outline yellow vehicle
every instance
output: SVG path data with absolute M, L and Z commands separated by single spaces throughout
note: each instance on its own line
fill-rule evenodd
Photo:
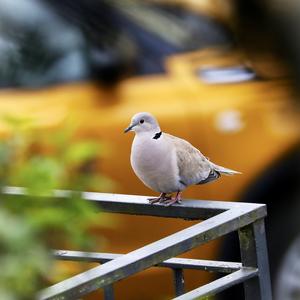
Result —
M 291 180 L 278 180 L 278 171 L 285 179 L 293 176 L 291 165 L 298 160 L 295 150 L 299 141 L 299 126 L 291 101 L 291 84 L 288 79 L 274 76 L 274 72 L 268 77 L 269 67 L 274 67 L 274 61 L 254 62 L 242 53 L 213 49 L 171 56 L 166 60 L 166 74 L 134 77 L 120 81 L 117 85 L 111 88 L 104 88 L 92 83 L 74 83 L 36 90 L 2 90 L 0 94 L 0 114 L 20 115 L 34 118 L 38 127 L 47 133 L 50 128 L 63 128 L 67 119 L 75 121 L 79 127 L 78 137 L 91 137 L 105 142 L 109 147 L 109 152 L 102 160 L 97 168 L 116 182 L 114 190 L 108 192 L 149 195 L 154 194 L 134 176 L 129 160 L 132 137 L 123 134 L 123 130 L 134 113 L 141 111 L 149 111 L 157 117 L 161 125 L 162 130 L 188 140 L 214 162 L 242 172 L 239 176 L 222 178 L 216 182 L 205 185 L 190 187 L 183 196 L 187 198 L 236 201 L 241 200 L 267 203 L 269 207 L 268 230 L 271 266 L 274 275 L 277 270 L 274 262 L 282 257 L 291 242 L 299 232 L 285 228 L 285 232 L 290 231 L 291 235 L 281 249 L 276 224 L 290 226 L 299 219 L 291 220 L 289 213 L 295 208 L 294 191 L 296 183 Z M 108 239 L 107 248 L 94 250 L 125 253 L 190 225 L 189 222 L 133 216 L 118 216 L 118 226 L 114 229 L 107 229 L 102 232 Z M 158 299 L 172 295 L 169 274 L 161 270 L 155 269 L 116 284 L 118 299 L 142 299 Z M 215 242 L 185 254 L 189 257 L 214 259 L 221 254 L 221 242 Z M 190 272 L 186 274 L 187 289 L 191 289 L 209 280 L 206 274 Z M 281 189 L 285 199 L 278 199 L 279 195 L 273 193 Z M 146 288 L 152 292 L 146 295 L 142 293 Z M 6 131 L 5 124 L 1 124 L 1 130 Z M 94 299 L 92 294 L 86 299 Z

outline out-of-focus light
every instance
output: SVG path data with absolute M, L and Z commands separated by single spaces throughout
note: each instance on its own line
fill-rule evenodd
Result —
M 233 66 L 231 67 L 207 67 L 199 69 L 198 72 L 197 72 L 202 81 L 208 84 L 212 84 L 233 83 L 246 81 L 253 80 L 256 76 L 256 75 L 254 71 L 244 66 Z
M 233 133 L 241 131 L 244 127 L 245 125 L 242 119 L 241 113 L 239 111 L 235 110 L 228 110 L 226 111 L 220 112 L 216 117 L 215 124 L 216 128 L 220 131 L 229 133 Z

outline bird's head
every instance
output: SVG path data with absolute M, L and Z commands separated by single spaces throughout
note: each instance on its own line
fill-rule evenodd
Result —
M 149 113 L 145 112 L 141 112 L 136 114 L 132 117 L 130 125 L 123 131 L 126 133 L 129 131 L 133 131 L 136 133 L 147 132 L 151 133 L 155 133 L 160 132 L 160 128 L 158 123 L 155 117 Z

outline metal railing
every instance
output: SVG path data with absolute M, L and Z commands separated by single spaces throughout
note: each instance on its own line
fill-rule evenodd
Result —
M 184 200 L 181 205 L 176 205 L 169 207 L 162 205 L 149 205 L 147 197 L 139 196 L 83 192 L 82 196 L 85 200 L 97 203 L 101 211 L 118 213 L 199 220 L 205 220 L 127 254 L 98 253 L 60 250 L 55 250 L 53 254 L 56 258 L 62 260 L 96 262 L 101 265 L 62 281 L 41 291 L 36 298 L 40 300 L 53 299 L 57 300 L 68 299 L 76 299 L 100 288 L 104 289 L 105 300 L 110 300 L 114 299 L 113 290 L 113 283 L 151 267 L 171 268 L 174 272 L 174 279 L 176 300 L 197 299 L 201 297 L 213 295 L 232 286 L 243 282 L 246 300 L 272 300 L 264 222 L 266 214 L 266 205 L 260 204 L 196 200 Z M 180 258 L 175 257 L 198 246 L 234 231 L 238 231 L 242 263 Z M 185 293 L 184 282 L 184 269 L 192 269 L 223 273 L 226 275 L 207 284 Z M 67 192 L 58 190 L 56 197 L 65 197 Z M 7 192 L 16 193 L 16 190 Z

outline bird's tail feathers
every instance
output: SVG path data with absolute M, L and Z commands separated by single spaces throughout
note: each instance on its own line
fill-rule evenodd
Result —
M 241 172 L 230 169 L 217 165 L 213 163 L 211 163 L 216 171 L 220 172 L 222 174 L 227 175 L 231 175 L 242 174 Z

